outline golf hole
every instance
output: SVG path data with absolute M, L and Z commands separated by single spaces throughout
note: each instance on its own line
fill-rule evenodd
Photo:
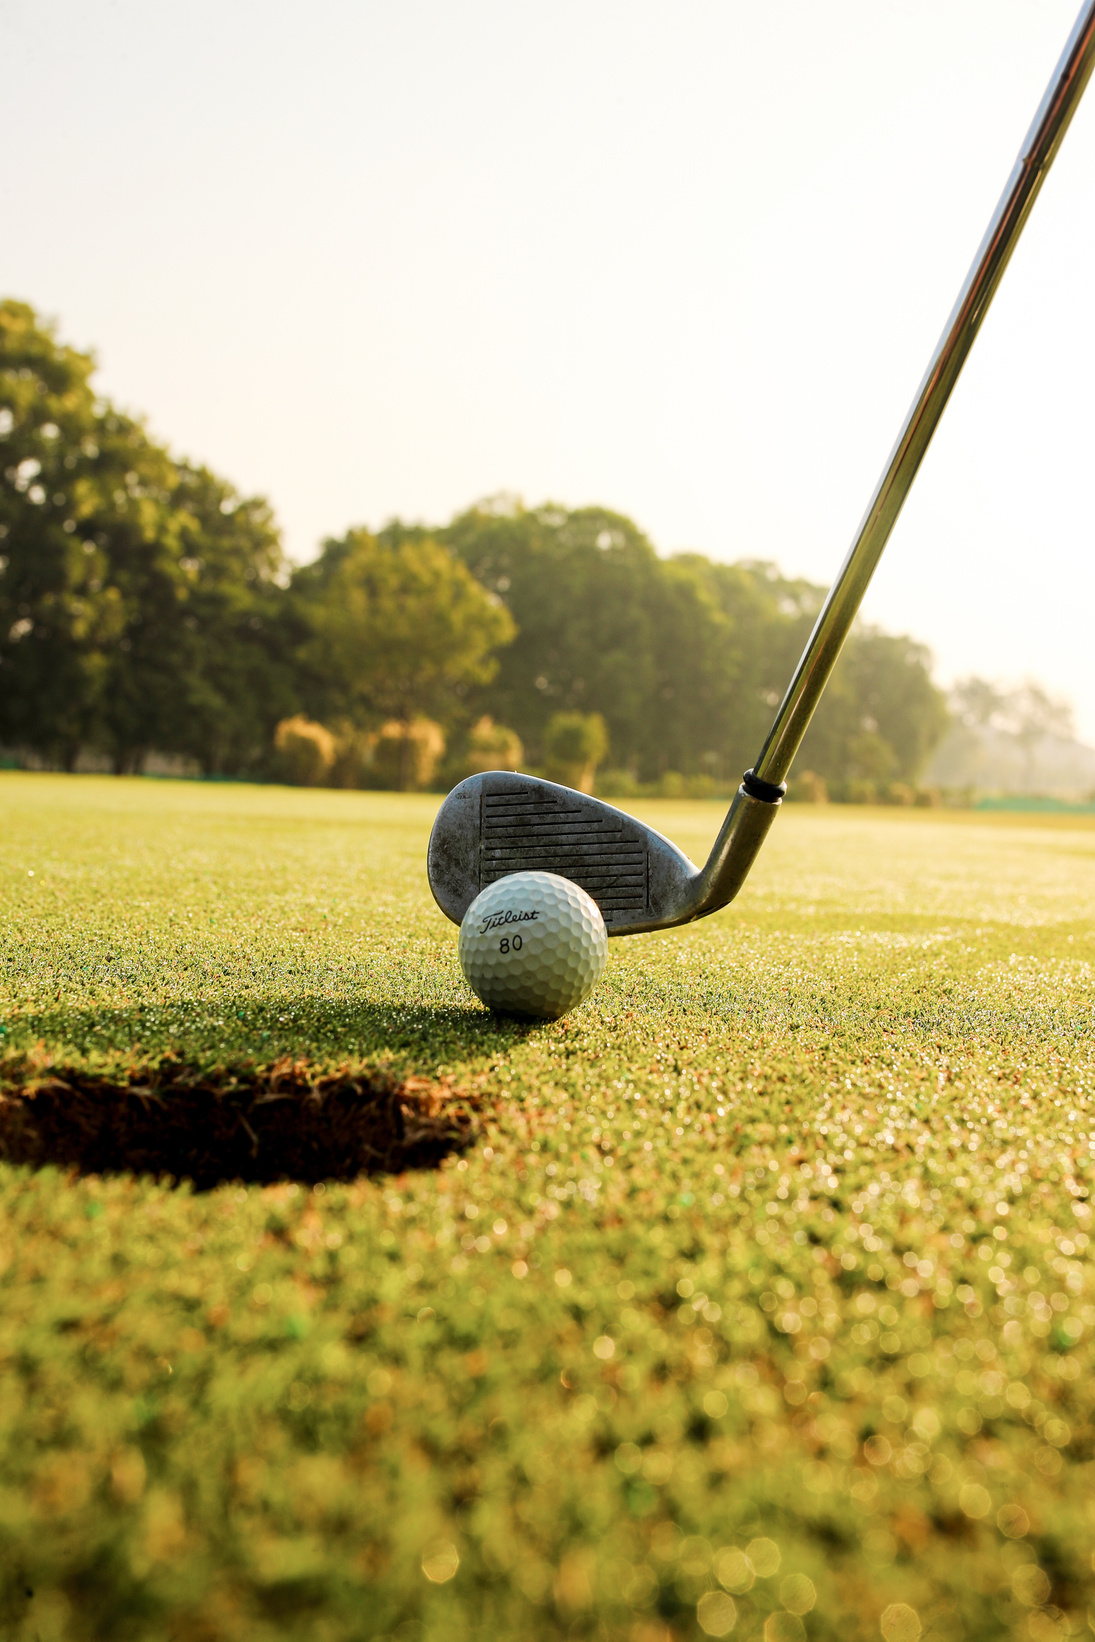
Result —
M 382 1073 L 318 1073 L 301 1062 L 282 1062 L 270 1068 L 212 1072 L 170 1061 L 120 1077 L 56 1067 L 17 1079 L 0 1089 L 0 1160 L 39 1168 L 51 1165 L 85 1174 L 127 1173 L 188 1180 L 198 1191 L 237 1181 L 267 1185 L 286 1180 L 309 1184 L 432 1166 L 468 1145 L 478 1129 L 477 1102 L 448 1084 L 420 1078 L 398 1080 Z

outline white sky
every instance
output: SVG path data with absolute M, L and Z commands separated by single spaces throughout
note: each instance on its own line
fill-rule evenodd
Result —
M 611 506 L 634 517 L 661 549 L 773 558 L 787 571 L 828 583 L 843 556 L 1074 19 L 1080 0 L 280 0 L 0 0 L 0 289 L 58 318 L 65 338 L 99 352 L 102 390 L 149 417 L 158 435 L 274 502 L 294 557 L 310 558 L 322 537 L 397 514 L 436 522 L 490 492 Z M 1070 131 L 869 595 L 867 615 L 932 645 L 939 675 L 1035 676 L 1073 700 L 1082 734 L 1095 740 L 1095 530 L 1091 505 L 1095 385 L 1095 87 Z

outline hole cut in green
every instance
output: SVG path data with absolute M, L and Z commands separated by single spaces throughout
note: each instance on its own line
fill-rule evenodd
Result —
M 288 1180 L 309 1184 L 435 1166 L 448 1154 L 466 1148 L 479 1129 L 480 1101 L 448 1082 L 413 1077 L 400 1080 L 384 1072 L 318 1071 L 305 1061 L 285 1059 L 265 1068 L 248 1065 L 210 1072 L 167 1057 L 155 1066 L 112 1075 L 62 1067 L 36 1068 L 29 1061 L 7 1068 L 0 1083 L 0 1159 L 39 1168 L 50 1164 L 84 1174 L 130 1173 L 190 1181 L 199 1191 L 234 1181 L 267 1184 Z

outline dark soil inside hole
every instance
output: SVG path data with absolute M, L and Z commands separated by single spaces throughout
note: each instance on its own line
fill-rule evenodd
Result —
M 8 1070 L 0 1089 L 0 1160 L 39 1167 L 49 1164 L 95 1174 L 125 1172 L 186 1179 L 204 1191 L 229 1180 L 267 1184 L 285 1180 L 313 1183 L 435 1165 L 448 1153 L 465 1148 L 478 1128 L 479 1101 L 448 1084 L 415 1077 L 401 1081 L 381 1073 L 316 1073 L 300 1062 L 211 1073 L 171 1061 L 118 1078 L 61 1068 Z

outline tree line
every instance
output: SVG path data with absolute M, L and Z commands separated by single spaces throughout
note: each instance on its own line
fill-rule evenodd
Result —
M 394 521 L 376 533 L 360 527 L 325 542 L 314 562 L 296 568 L 286 560 L 270 505 L 158 444 L 145 425 L 95 394 L 93 358 L 70 347 L 25 302 L 0 304 L 0 746 L 67 770 L 92 753 L 121 773 L 138 770 L 151 753 L 188 760 L 205 774 L 405 787 L 448 784 L 470 769 L 522 765 L 588 785 L 599 766 L 602 790 L 712 791 L 733 784 L 757 751 L 825 592 L 753 559 L 725 565 L 690 552 L 662 558 L 632 520 L 603 508 L 526 507 L 510 497 L 479 503 L 437 529 Z M 852 635 L 798 759 L 800 779 L 851 797 L 910 791 L 947 718 L 922 645 L 861 625 Z

